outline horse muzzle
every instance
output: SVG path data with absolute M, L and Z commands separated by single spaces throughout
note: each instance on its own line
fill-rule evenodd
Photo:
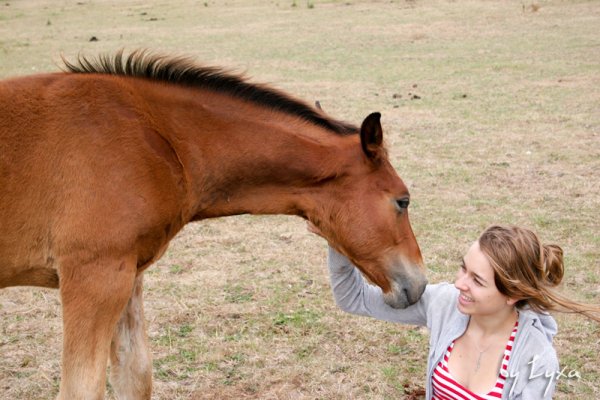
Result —
M 391 281 L 391 290 L 388 292 L 383 294 L 385 303 L 394 308 L 399 309 L 403 309 L 419 301 L 425 289 L 428 282 L 425 276 L 416 265 L 414 268 L 419 271 L 410 274 L 404 273 L 395 273 Z

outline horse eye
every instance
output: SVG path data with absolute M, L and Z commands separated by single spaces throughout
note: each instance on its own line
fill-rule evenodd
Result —
M 407 198 L 403 198 L 405 199 L 397 199 L 396 201 L 396 205 L 400 212 L 401 211 L 407 209 L 410 203 L 410 200 Z

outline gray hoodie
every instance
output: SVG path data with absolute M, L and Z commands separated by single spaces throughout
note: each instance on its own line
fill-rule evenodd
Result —
M 430 344 L 427 372 L 426 398 L 431 400 L 433 371 L 442 358 L 451 342 L 461 336 L 466 330 L 470 317 L 459 312 L 457 306 L 459 291 L 452 285 L 447 283 L 428 285 L 421 299 L 413 305 L 405 309 L 395 309 L 385 304 L 380 288 L 367 283 L 359 272 L 346 257 L 338 253 L 330 246 L 328 260 L 332 289 L 336 302 L 341 309 L 347 312 L 387 321 L 413 325 L 426 326 L 430 332 Z M 559 370 L 558 360 L 551 341 L 557 330 L 557 324 L 551 316 L 534 312 L 530 310 L 519 310 L 519 326 L 508 366 L 508 374 L 501 399 L 520 400 L 534 400 L 551 399 L 554 391 Z

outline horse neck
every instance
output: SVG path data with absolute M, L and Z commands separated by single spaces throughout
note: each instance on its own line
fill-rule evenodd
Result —
M 315 189 L 324 182 L 342 174 L 356 159 L 359 150 L 358 135 L 342 136 L 291 116 L 221 95 L 208 92 L 198 95 L 197 89 L 193 96 L 181 98 L 179 102 L 177 96 L 161 95 L 170 104 L 164 104 L 157 108 L 162 114 L 162 121 L 173 121 L 163 132 L 169 132 L 170 140 L 184 168 L 188 184 L 190 211 L 191 220 L 241 214 L 284 214 L 305 216 L 315 204 Z

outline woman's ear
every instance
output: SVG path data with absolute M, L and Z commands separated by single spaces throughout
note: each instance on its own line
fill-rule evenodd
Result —
M 509 297 L 508 299 L 507 297 L 507 305 L 512 306 L 513 306 L 521 299 L 514 299 Z

